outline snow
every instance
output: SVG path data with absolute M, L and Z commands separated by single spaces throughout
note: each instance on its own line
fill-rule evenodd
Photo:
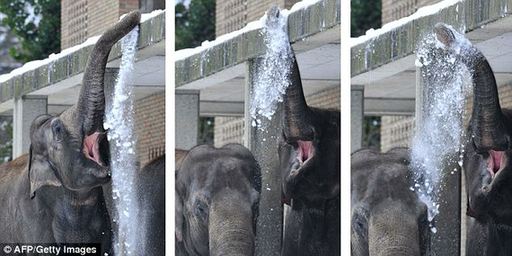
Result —
M 245 33 L 263 28 L 266 17 L 266 12 L 259 20 L 248 23 L 245 27 L 239 30 L 226 34 L 222 35 L 218 37 L 212 41 L 205 41 L 199 46 L 194 48 L 190 48 L 179 50 L 175 52 L 175 61 L 183 60 L 194 55 L 207 50 L 212 47 L 223 43 Z M 323 0 L 305 0 L 295 3 L 290 10 L 281 10 L 281 14 L 284 16 L 288 16 L 292 13 L 297 12 L 322 1 Z
M 435 14 L 442 10 L 454 5 L 463 1 L 464 0 L 444 0 L 444 1 L 428 6 L 423 7 L 419 9 L 413 14 L 407 17 L 385 24 L 382 28 L 375 30 L 376 29 L 371 29 L 366 32 L 366 34 L 356 38 L 351 38 L 349 44 L 352 47 L 363 43 L 376 38 L 384 34 L 420 18 Z
M 56 54 L 54 53 L 50 54 L 48 58 L 42 60 L 38 60 L 32 61 L 26 63 L 21 67 L 14 70 L 7 74 L 0 75 L 0 83 L 6 82 L 16 76 L 18 76 L 30 71 L 34 70 L 38 68 L 51 63 L 59 59 L 69 55 L 78 51 L 88 46 L 93 45 L 96 43 L 100 36 L 96 36 L 88 39 L 83 43 L 66 49 Z
M 165 10 L 158 9 L 160 10 L 155 10 L 150 13 L 145 13 L 141 15 L 141 23 L 142 23 L 159 15 L 166 12 L 165 11 Z
M 424 78 L 424 93 L 428 96 L 423 103 L 422 125 L 416 129 L 411 148 L 411 166 L 414 173 L 414 187 L 410 189 L 416 192 L 420 200 L 428 206 L 428 218 L 431 222 L 437 214 L 441 214 L 439 207 L 441 203 L 440 193 L 444 190 L 442 182 L 446 175 L 443 170 L 455 163 L 460 165 L 463 156 L 465 140 L 463 117 L 465 116 L 466 97 L 471 90 L 472 83 L 466 67 L 457 57 L 461 49 L 471 44 L 463 35 L 458 33 L 452 26 L 446 26 L 453 32 L 456 41 L 451 44 L 452 51 L 438 51 L 446 48 L 436 38 L 433 33 L 428 34 L 420 43 L 416 55 L 415 65 L 422 68 L 421 74 Z M 450 172 L 455 174 L 457 168 Z M 431 225 L 433 233 L 435 227 Z
M 294 60 L 288 37 L 287 25 L 288 15 L 280 12 L 279 18 L 271 15 L 262 31 L 264 35 L 264 40 L 266 47 L 266 51 L 261 63 L 257 66 L 257 70 L 254 75 L 255 79 L 254 87 L 251 93 L 250 115 L 252 119 L 252 126 L 265 130 L 267 127 L 262 126 L 263 123 L 261 117 L 265 117 L 267 120 L 271 120 L 277 108 L 277 103 L 283 101 L 283 96 L 290 83 L 289 78 L 291 63 Z
M 141 14 L 141 19 L 140 23 L 142 23 L 155 17 L 163 13 L 165 13 L 165 10 L 157 9 L 159 10 L 153 10 L 153 11 L 149 13 L 145 13 Z M 125 17 L 126 14 L 124 14 L 120 16 L 119 20 L 120 20 Z
M 15 69 L 7 74 L 0 75 L 0 83 L 6 82 L 14 77 L 36 69 L 49 64 L 57 60 L 81 50 L 82 49 L 95 44 L 100 37 L 100 35 L 91 37 L 84 42 L 80 44 L 63 50 L 59 53 L 53 53 L 48 56 L 48 58 L 41 60 L 36 60 L 25 63 L 22 67 Z M 157 10 L 146 14 L 142 14 L 141 23 L 150 19 L 160 14 L 165 12 L 165 10 Z M 122 15 L 120 19 L 122 19 Z
M 141 238 L 144 233 L 144 228 L 139 219 L 139 207 L 134 188 L 134 182 L 137 169 L 136 165 L 135 142 L 136 138 L 134 132 L 133 123 L 133 72 L 137 47 L 138 27 L 136 27 L 121 40 L 122 52 L 120 70 L 117 78 L 112 101 L 108 107 L 104 127 L 109 129 L 108 138 L 111 150 L 113 156 L 111 160 L 113 197 L 116 208 L 117 231 L 114 240 L 114 250 L 116 255 L 142 255 L 144 251 L 144 242 Z
M 259 20 L 248 23 L 245 27 L 241 29 L 218 37 L 213 41 L 204 41 L 200 46 L 193 48 L 189 48 L 176 51 L 174 55 L 176 61 L 178 61 L 186 58 L 206 50 L 214 46 L 219 45 L 227 41 L 245 33 L 263 28 L 264 21 L 266 16 L 262 16 Z

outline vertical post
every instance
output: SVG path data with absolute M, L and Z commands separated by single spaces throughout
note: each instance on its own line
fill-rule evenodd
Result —
M 364 110 L 364 86 L 360 85 L 351 85 L 351 152 L 354 152 L 362 147 L 363 132 Z
M 114 90 L 116 82 L 117 77 L 119 72 L 119 68 L 105 68 L 104 84 L 105 106 L 105 113 L 109 113 L 112 108 L 112 102 L 114 94 Z M 117 214 L 115 210 L 112 193 L 112 183 L 108 182 L 102 186 L 104 191 L 104 197 L 107 209 L 109 213 L 110 219 L 111 217 L 112 230 L 118 230 L 117 221 L 114 221 L 114 219 Z
M 13 159 L 27 153 L 30 145 L 30 127 L 33 120 L 38 116 L 43 114 L 47 114 L 47 96 L 25 95 L 20 98 L 15 99 L 14 103 L 13 120 Z
M 116 82 L 117 77 L 119 73 L 119 68 L 106 68 L 105 70 L 104 83 L 105 105 L 105 113 L 107 113 L 111 110 L 112 106 L 112 101 L 114 94 L 114 89 Z
M 434 219 L 434 221 L 437 232 L 431 235 L 430 247 L 431 255 L 460 255 L 460 242 L 461 226 L 460 222 L 461 212 L 461 172 L 457 163 L 449 163 L 446 161 L 442 172 L 443 179 L 440 184 L 440 190 L 438 195 L 439 201 L 439 213 Z M 432 79 L 424 66 L 416 69 L 416 132 L 422 128 L 429 109 L 428 104 L 430 95 L 433 95 L 433 90 L 435 90 L 435 86 L 425 86 L 426 81 Z M 458 153 L 454 151 L 454 155 L 447 158 L 456 159 Z M 453 169 L 459 169 L 459 171 L 452 173 Z
M 257 66 L 262 60 L 258 58 L 247 62 L 245 94 L 245 146 L 249 148 L 260 165 L 262 178 L 262 188 L 259 205 L 259 216 L 257 221 L 255 251 L 255 256 L 276 256 L 280 255 L 281 242 L 282 238 L 282 224 L 283 212 L 281 204 L 281 177 L 279 168 L 278 147 L 278 141 L 281 135 L 281 131 L 282 105 L 280 104 L 276 112 L 270 121 L 263 118 L 261 124 L 264 129 L 260 129 L 252 126 L 251 117 L 249 112 L 254 82 L 254 76 Z
M 175 90 L 175 129 L 176 133 L 175 142 L 176 148 L 183 149 L 189 149 L 198 144 L 199 110 L 199 91 L 195 90 Z

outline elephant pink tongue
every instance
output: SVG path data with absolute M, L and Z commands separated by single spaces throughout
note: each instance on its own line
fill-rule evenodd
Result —
M 312 157 L 313 153 L 313 145 L 312 141 L 304 141 L 298 140 L 297 142 L 298 146 L 298 150 L 299 150 L 297 158 L 303 163 Z
M 100 165 L 102 165 L 100 161 L 98 137 L 101 134 L 98 132 L 94 132 L 94 133 L 85 137 L 84 142 L 84 146 L 83 150 L 86 157 L 94 161 Z
M 497 151 L 491 150 L 490 152 L 489 150 L 488 166 L 488 170 L 491 174 L 493 176 L 500 170 L 502 162 L 502 159 L 504 155 L 504 151 Z

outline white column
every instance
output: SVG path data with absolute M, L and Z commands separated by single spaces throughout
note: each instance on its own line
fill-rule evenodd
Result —
M 25 95 L 18 99 L 15 99 L 14 103 L 13 118 L 13 159 L 22 155 L 28 152 L 30 145 L 30 127 L 33 120 L 40 115 L 47 114 L 47 96 L 41 96 Z
M 187 150 L 198 144 L 199 111 L 199 91 L 195 90 L 175 90 L 175 144 L 176 148 Z
M 354 152 L 362 147 L 363 132 L 364 110 L 364 86 L 360 85 L 352 85 L 351 88 L 351 152 Z
M 252 97 L 251 92 L 253 87 L 255 70 L 261 59 L 247 61 L 245 95 L 245 135 L 244 142 L 245 146 L 249 148 L 260 165 L 262 182 L 262 186 L 259 205 L 259 216 L 257 221 L 255 251 L 255 256 L 279 256 L 281 248 L 283 211 L 281 204 L 281 180 L 280 167 L 278 155 L 278 141 L 281 135 L 281 128 L 282 106 L 280 105 L 270 122 L 262 117 L 262 125 L 267 128 L 264 130 L 258 129 L 252 126 L 251 117 L 249 112 L 251 99 Z

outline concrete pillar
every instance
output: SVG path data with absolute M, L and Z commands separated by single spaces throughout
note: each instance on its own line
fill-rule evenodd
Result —
M 110 111 L 112 107 L 112 103 L 116 81 L 119 72 L 119 68 L 106 68 L 105 72 L 104 81 L 105 106 L 105 115 Z M 113 200 L 112 186 L 112 182 L 109 182 L 105 184 L 104 183 L 103 188 L 105 197 L 105 201 L 108 212 L 111 219 L 112 230 L 118 230 L 117 222 L 113 220 L 117 214 L 115 211 L 115 208 Z
M 198 144 L 199 110 L 199 91 L 193 90 L 175 90 L 175 142 L 176 148 L 187 150 Z
M 107 113 L 111 110 L 113 97 L 114 93 L 114 89 L 116 82 L 117 77 L 119 72 L 119 68 L 106 68 L 105 72 L 104 81 L 105 106 L 105 113 Z
M 255 128 L 252 125 L 249 109 L 252 96 L 252 92 L 255 70 L 261 59 L 255 59 L 248 62 L 246 73 L 245 100 L 245 146 L 249 148 L 260 165 L 262 177 L 262 188 L 259 205 L 259 216 L 257 221 L 255 251 L 255 256 L 276 256 L 280 255 L 282 235 L 282 226 L 283 212 L 281 204 L 281 177 L 279 168 L 278 147 L 278 141 L 281 135 L 281 118 L 282 106 L 279 106 L 271 121 L 262 118 L 262 124 L 265 130 Z
M 363 133 L 364 109 L 364 86 L 360 85 L 352 85 L 351 88 L 351 152 L 354 152 L 362 147 Z
M 430 248 L 430 255 L 460 255 L 461 215 L 461 170 L 457 163 L 448 163 L 447 159 L 457 159 L 459 152 L 454 152 L 452 156 L 448 156 L 445 160 L 445 165 L 442 171 L 442 175 L 443 179 L 440 183 L 440 190 L 438 194 L 439 202 L 439 213 L 434 219 L 434 224 L 438 232 L 431 235 Z M 425 67 L 416 69 L 416 131 L 420 131 L 423 126 L 424 122 L 429 110 L 428 103 L 431 96 L 436 88 L 436 86 L 425 86 L 426 82 L 431 78 Z M 459 171 L 451 173 L 455 169 Z
M 47 96 L 26 95 L 14 100 L 14 104 L 13 117 L 13 159 L 22 155 L 28 152 L 30 144 L 30 127 L 33 120 L 38 116 L 43 114 L 47 114 Z

